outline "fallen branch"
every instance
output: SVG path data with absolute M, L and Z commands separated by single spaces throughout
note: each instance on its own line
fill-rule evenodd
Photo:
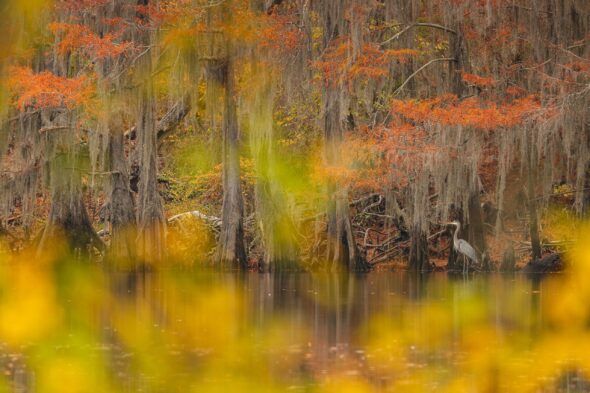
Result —
M 383 245 L 385 243 L 375 244 L 368 244 L 368 236 L 371 231 L 376 233 L 380 235 L 387 236 L 390 234 L 382 232 L 370 227 L 369 226 L 364 233 L 364 238 L 363 245 L 365 248 L 370 247 L 379 247 Z M 391 239 L 391 237 L 389 237 L 385 240 L 387 241 Z
M 194 210 L 196 211 L 191 211 L 183 213 L 178 214 L 173 216 L 168 219 L 168 223 L 173 223 L 182 219 L 186 218 L 191 217 L 208 222 L 211 225 L 216 228 L 221 227 L 222 222 L 219 217 L 211 216 L 205 214 L 201 212 Z
M 362 213 L 366 215 L 373 216 L 383 218 L 396 219 L 396 217 L 394 216 L 383 214 L 373 213 L 367 212 Z
M 365 247 L 368 248 L 378 248 L 383 247 L 387 245 L 393 241 L 397 239 L 397 236 L 391 236 L 383 241 L 382 243 L 376 244 L 365 244 Z
M 554 247 L 565 247 L 573 244 L 576 242 L 573 240 L 556 240 L 552 241 L 541 242 L 541 247 L 545 248 L 545 247 L 549 248 Z M 510 240 L 519 245 L 515 249 L 524 250 L 529 250 L 532 246 L 530 241 Z
M 375 264 L 380 260 L 387 257 L 391 258 L 400 255 L 403 251 L 401 246 L 406 245 L 407 247 L 407 242 L 403 243 L 398 246 L 385 251 L 375 256 L 369 260 L 367 262 L 371 264 Z M 394 251 L 398 253 L 394 255 L 390 255 L 394 253 Z
M 361 203 L 369 199 L 373 198 L 377 196 L 381 198 L 382 196 L 378 193 L 372 193 L 368 195 L 367 195 L 356 200 L 350 202 L 349 205 L 351 207 Z
M 367 213 L 367 211 L 376 206 L 378 206 L 382 203 L 383 199 L 382 195 L 379 195 L 379 197 L 377 201 L 371 204 L 364 208 L 361 214 L 366 213 Z

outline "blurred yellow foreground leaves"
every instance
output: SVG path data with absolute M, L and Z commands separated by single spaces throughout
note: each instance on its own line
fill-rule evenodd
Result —
M 52 274 L 51 267 L 47 265 L 46 260 L 33 262 L 32 256 L 26 256 L 21 260 L 0 268 L 0 285 L 2 289 L 2 295 L 0 299 L 0 337 L 7 343 L 15 347 L 46 338 L 50 334 L 59 327 L 62 321 L 62 310 L 56 299 L 56 291 L 54 278 Z
M 248 392 L 253 391 L 360 392 L 531 392 L 586 391 L 590 377 L 590 289 L 585 280 L 590 276 L 590 228 L 582 227 L 577 244 L 567 256 L 568 273 L 544 277 L 506 276 L 459 277 L 454 279 L 444 275 L 419 276 L 382 272 L 365 275 L 218 273 L 193 270 L 177 264 L 174 268 L 130 273 L 109 272 L 99 263 L 80 259 L 61 251 L 46 255 L 3 256 L 0 265 L 0 349 L 0 370 L 6 390 L 33 390 L 43 392 L 120 392 L 141 391 L 168 392 Z

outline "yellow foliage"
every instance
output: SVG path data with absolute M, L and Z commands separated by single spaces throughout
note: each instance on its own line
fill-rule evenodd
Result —
M 61 326 L 62 310 L 56 302 L 54 282 L 49 268 L 36 263 L 32 260 L 28 259 L 13 265 L 3 266 L 0 278 L 2 289 L 2 295 L 0 299 L 0 339 L 15 346 L 32 341 L 43 340 L 56 331 Z
M 424 286 L 425 295 L 418 301 L 401 292 L 379 298 L 368 318 L 349 318 L 346 326 L 338 327 L 343 315 L 362 316 L 354 310 L 358 300 L 369 293 L 355 292 L 350 277 L 309 275 L 293 293 L 296 302 L 285 308 L 274 297 L 278 291 L 288 291 L 281 300 L 288 301 L 293 287 L 273 276 L 191 273 L 187 270 L 169 271 L 139 275 L 109 274 L 59 253 L 44 256 L 15 258 L 0 269 L 0 341 L 9 344 L 12 351 L 22 354 L 27 367 L 35 372 L 39 392 L 118 391 L 135 378 L 153 391 L 170 391 L 181 385 L 184 392 L 260 391 L 279 392 L 295 386 L 318 392 L 469 392 L 504 391 L 537 392 L 561 382 L 566 372 L 576 372 L 581 378 L 590 375 L 590 333 L 588 329 L 590 290 L 585 283 L 590 267 L 590 228 L 583 225 L 579 241 L 568 256 L 572 272 L 545 279 L 539 288 L 524 278 L 509 282 L 498 277 L 454 282 L 436 275 Z M 324 325 L 334 327 L 350 347 L 327 341 L 322 333 Z M 332 319 L 310 321 L 307 314 L 297 314 L 302 310 L 323 310 L 315 318 L 339 318 L 335 326 Z M 111 367 L 125 376 L 114 379 Z M 297 309 L 297 304 L 311 304 L 311 309 Z M 366 280 L 378 282 L 380 276 L 369 275 Z M 272 315 L 262 311 L 272 306 Z M 366 288 L 378 288 L 374 283 Z

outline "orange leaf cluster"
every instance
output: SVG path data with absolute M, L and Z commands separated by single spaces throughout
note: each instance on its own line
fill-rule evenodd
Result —
M 61 39 L 58 45 L 58 50 L 62 53 L 66 53 L 70 51 L 83 51 L 88 57 L 100 59 L 114 57 L 121 55 L 132 47 L 131 42 L 116 42 L 121 33 L 108 33 L 101 37 L 94 33 L 86 26 L 78 24 L 60 23 L 53 23 L 48 26 L 54 34 L 62 34 Z
M 428 144 L 424 130 L 407 123 L 401 122 L 387 127 L 382 126 L 373 128 L 369 127 L 360 128 L 355 134 L 348 135 L 342 147 L 346 154 L 346 166 L 352 168 L 352 175 L 348 177 L 354 191 L 373 191 L 382 189 L 386 187 L 406 187 L 413 175 L 420 167 L 421 161 L 419 157 L 436 150 L 438 148 Z
M 219 28 L 221 29 L 230 37 L 241 43 L 248 43 L 252 44 L 257 43 L 260 37 L 260 26 L 265 24 L 266 16 L 255 12 L 251 8 L 249 2 L 246 0 L 234 0 L 231 4 L 231 22 L 223 20 L 219 22 Z
M 579 61 L 574 61 L 564 64 L 564 67 L 570 69 L 575 72 L 584 73 L 590 76 L 590 60 L 577 60 Z
M 328 83 L 335 83 L 341 81 L 351 82 L 358 79 L 377 79 L 382 78 L 388 75 L 390 66 L 393 62 L 397 61 L 401 63 L 408 61 L 412 56 L 416 56 L 418 51 L 411 49 L 383 50 L 378 44 L 372 43 L 363 44 L 359 53 L 354 57 L 353 52 L 352 41 L 347 37 L 335 41 L 326 52 L 322 60 L 314 62 L 314 67 L 322 73 L 324 80 Z
M 141 24 L 148 24 L 162 28 L 164 43 L 187 48 L 194 45 L 202 35 L 205 40 L 210 39 L 213 33 L 240 44 L 255 45 L 270 49 L 279 55 L 292 51 L 300 46 L 303 38 L 301 31 L 297 28 L 295 16 L 291 13 L 281 14 L 273 12 L 269 15 L 254 11 L 251 6 L 249 0 L 233 0 L 225 3 L 226 12 L 212 14 L 211 19 L 207 20 L 207 9 L 205 3 L 192 0 L 163 0 L 146 6 L 140 5 L 134 8 L 144 19 Z
M 497 83 L 494 79 L 490 77 L 483 77 L 473 74 L 463 72 L 461 75 L 464 82 L 470 85 L 475 86 L 482 88 L 492 87 Z
M 354 171 L 347 167 L 343 165 L 319 165 L 314 168 L 314 172 L 312 174 L 312 178 L 316 184 L 320 185 L 329 184 L 333 184 L 338 185 L 342 187 L 346 187 L 351 182 L 354 177 Z
M 518 96 L 523 96 L 526 94 L 526 90 L 520 87 L 516 86 L 510 86 L 506 88 L 505 93 L 509 96 L 517 97 Z
M 87 77 L 83 76 L 75 78 L 64 78 L 47 71 L 39 73 L 34 73 L 31 69 L 23 67 L 11 67 L 9 71 L 9 85 L 13 98 L 15 106 L 20 110 L 24 110 L 28 107 L 35 109 L 44 108 L 54 108 L 65 107 L 68 109 L 73 109 L 88 102 L 94 92 L 93 87 Z
M 361 54 L 352 65 L 348 71 L 349 78 L 378 78 L 387 76 L 389 72 L 389 66 L 392 62 L 397 61 L 401 63 L 407 62 L 411 57 L 418 54 L 417 50 L 410 49 L 399 49 L 381 50 L 377 44 L 370 43 L 363 46 Z
M 267 22 L 260 32 L 260 44 L 262 48 L 267 48 L 276 53 L 289 53 L 294 51 L 302 45 L 303 39 L 303 35 L 300 30 L 296 28 L 293 18 L 289 16 L 273 14 L 267 18 Z
M 484 130 L 492 130 L 498 128 L 509 128 L 520 124 L 534 111 L 540 108 L 539 103 L 534 96 L 530 96 L 499 104 L 493 102 L 483 101 L 474 97 L 462 100 L 453 95 L 445 95 L 432 99 L 419 101 L 415 100 L 402 101 L 397 99 L 392 102 L 392 114 L 402 117 L 417 124 L 430 122 L 447 126 L 461 126 Z

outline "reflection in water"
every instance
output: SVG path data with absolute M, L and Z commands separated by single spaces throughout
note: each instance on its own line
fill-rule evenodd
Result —
M 363 275 L 311 274 L 205 273 L 182 270 L 136 274 L 105 274 L 97 268 L 64 261 L 2 269 L 1 282 L 0 334 L 3 342 L 1 362 L 6 390 L 71 392 L 100 391 L 142 392 L 275 391 L 476 391 L 588 391 L 589 342 L 587 324 L 563 324 L 553 310 L 555 305 L 545 300 L 562 296 L 570 282 L 561 277 L 535 281 L 520 275 L 449 278 L 446 274 L 418 275 L 379 272 Z

